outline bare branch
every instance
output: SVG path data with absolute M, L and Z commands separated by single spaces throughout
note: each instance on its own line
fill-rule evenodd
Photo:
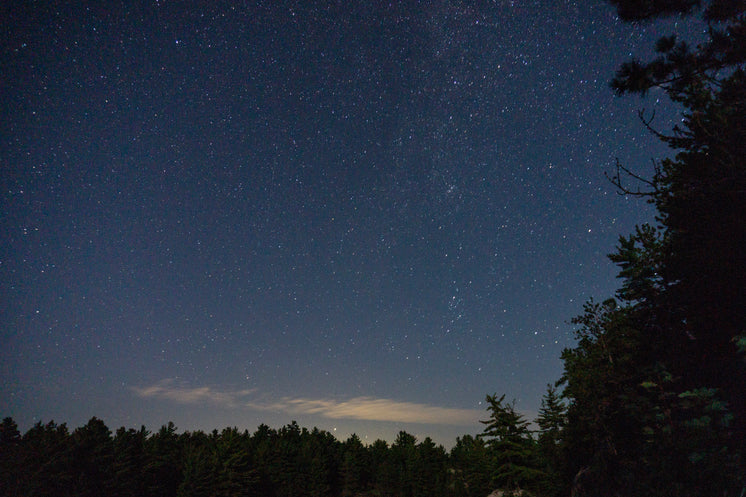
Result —
M 634 173 L 629 169 L 622 165 L 617 158 L 616 163 L 616 173 L 612 176 L 605 172 L 604 174 L 607 178 L 617 189 L 620 195 L 629 195 L 639 197 L 653 197 L 661 192 L 657 180 L 660 176 L 660 167 L 653 161 L 655 172 L 652 180 L 647 179 L 639 175 Z M 639 188 L 634 190 L 625 186 L 622 180 L 622 176 L 630 177 L 634 180 L 650 187 L 650 190 L 643 190 Z
M 655 118 L 655 110 L 651 111 L 649 119 L 645 117 L 646 110 L 644 109 L 645 108 L 638 110 L 638 116 L 640 120 L 647 129 L 657 137 L 666 143 L 677 138 L 667 135 L 663 134 L 656 129 L 652 127 L 652 123 Z

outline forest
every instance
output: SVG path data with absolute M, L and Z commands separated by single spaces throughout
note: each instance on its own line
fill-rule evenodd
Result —
M 610 0 L 622 21 L 652 23 L 663 18 L 694 16 L 707 27 L 705 40 L 694 47 L 672 35 L 659 38 L 653 60 L 624 62 L 610 84 L 617 95 L 661 93 L 682 108 L 681 121 L 671 130 L 658 130 L 652 115 L 640 111 L 641 132 L 651 132 L 672 148 L 673 157 L 655 161 L 647 175 L 635 165 L 620 164 L 607 176 L 618 193 L 651 202 L 657 212 L 655 221 L 621 237 L 610 259 L 620 268 L 617 294 L 586 302 L 582 314 L 574 318 L 576 345 L 562 352 L 564 372 L 554 385 L 549 385 L 534 429 L 504 396 L 488 394 L 483 433 L 459 437 L 450 451 L 402 431 L 391 445 L 381 440 L 365 446 L 356 435 L 340 442 L 327 432 L 302 428 L 295 423 L 276 429 L 261 425 L 254 434 L 232 428 L 210 432 L 178 432 L 172 423 L 155 432 L 121 428 L 114 433 L 97 417 L 70 433 L 65 424 L 38 423 L 22 435 L 13 419 L 5 418 L 0 429 L 0 494 L 8 496 L 123 495 L 153 496 L 244 495 L 279 496 L 486 496 L 498 488 L 506 495 L 565 496 L 746 496 L 746 222 L 746 2 L 739 0 Z
M 85 425 L 70 432 L 64 424 L 38 423 L 21 437 L 14 420 L 6 418 L 0 427 L 0 493 L 5 496 L 268 496 L 465 496 L 490 494 L 495 469 L 508 484 L 532 481 L 530 487 L 542 492 L 552 485 L 544 470 L 557 441 L 557 422 L 561 416 L 556 395 L 550 389 L 546 406 L 537 420 L 542 429 L 537 441 L 532 438 L 526 421 L 502 398 L 488 397 L 491 414 L 482 437 L 460 436 L 450 452 L 428 438 L 418 442 L 413 435 L 401 431 L 391 445 L 381 439 L 365 446 L 355 434 L 342 442 L 326 431 L 302 428 L 294 422 L 275 430 L 263 424 L 253 434 L 233 428 L 207 433 L 200 431 L 178 433 L 172 422 L 151 434 L 143 426 L 140 430 L 120 428 L 113 434 L 101 419 L 93 418 Z

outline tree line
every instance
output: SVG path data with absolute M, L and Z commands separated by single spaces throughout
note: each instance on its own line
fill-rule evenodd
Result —
M 0 494 L 7 497 L 122 496 L 154 497 L 243 496 L 286 497 L 303 495 L 313 497 L 392 496 L 396 497 L 485 496 L 496 486 L 515 488 L 531 479 L 530 487 L 542 492 L 553 484 L 544 472 L 557 442 L 558 418 L 561 412 L 554 390 L 550 388 L 547 401 L 537 421 L 542 428 L 536 440 L 527 429 L 528 424 L 502 397 L 488 396 L 490 416 L 482 435 L 459 437 L 450 452 L 428 438 L 418 442 L 415 436 L 401 430 L 391 445 L 380 439 L 367 446 L 354 434 L 342 442 L 325 430 L 301 428 L 295 421 L 276 430 L 261 424 L 253 434 L 231 427 L 206 433 L 199 431 L 178 433 L 172 422 L 151 433 L 143 427 L 138 430 L 121 427 L 113 434 L 103 421 L 94 417 L 85 425 L 70 432 L 65 424 L 38 422 L 22 436 L 13 418 L 5 418 L 0 426 Z

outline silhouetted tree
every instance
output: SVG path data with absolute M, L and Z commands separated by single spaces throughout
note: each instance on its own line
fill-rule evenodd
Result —
M 396 486 L 391 489 L 400 497 L 413 497 L 414 493 L 414 478 L 413 469 L 416 451 L 416 437 L 404 431 L 400 431 L 390 449 L 391 456 L 391 460 L 396 480 Z
M 146 492 L 155 497 L 161 497 L 172 496 L 176 494 L 182 478 L 182 464 L 179 440 L 175 426 L 171 421 L 161 427 L 159 431 L 151 436 L 147 441 L 146 447 L 147 455 L 147 463 L 144 469 L 146 481 Z
M 554 386 L 548 384 L 547 391 L 543 397 L 536 422 L 539 428 L 537 444 L 542 467 L 546 475 L 546 484 L 541 490 L 542 495 L 555 496 L 566 492 L 570 488 L 565 488 L 562 482 L 563 466 L 561 448 L 562 434 L 566 424 L 566 408 Z
M 437 497 L 446 495 L 448 483 L 448 464 L 447 455 L 443 447 L 435 444 L 430 437 L 426 437 L 423 441 L 417 444 L 412 465 L 413 495 L 416 497 Z
M 0 495 L 4 495 L 12 497 L 21 495 L 21 489 L 22 469 L 20 465 L 21 451 L 21 437 L 16 423 L 11 417 L 5 417 L 0 425 Z
M 218 435 L 214 431 L 209 437 L 201 432 L 187 433 L 179 437 L 181 460 L 181 478 L 177 492 L 177 497 L 198 497 L 218 495 L 222 495 L 222 488 L 218 488 L 217 477 L 219 466 L 217 453 Z
M 110 494 L 114 488 L 113 467 L 114 460 L 113 443 L 110 431 L 103 421 L 93 416 L 86 425 L 75 430 L 72 435 L 72 456 L 74 472 L 73 485 L 76 495 L 97 497 Z
M 653 88 L 660 88 L 674 101 L 684 105 L 683 119 L 669 135 L 653 130 L 665 142 L 678 152 L 674 159 L 665 159 L 658 164 L 652 178 L 644 180 L 649 189 L 644 194 L 656 205 L 663 234 L 657 255 L 661 262 L 659 277 L 666 292 L 653 303 L 666 311 L 667 321 L 657 326 L 666 330 L 670 354 L 662 357 L 674 376 L 681 381 L 681 388 L 715 387 L 729 404 L 740 439 L 746 440 L 746 366 L 737 346 L 746 331 L 746 253 L 743 249 L 746 231 L 743 215 L 746 210 L 746 15 L 746 3 L 740 0 L 693 1 L 689 0 L 613 0 L 622 18 L 633 20 L 700 13 L 708 28 L 707 39 L 694 48 L 674 35 L 661 38 L 656 45 L 657 57 L 647 62 L 633 60 L 622 65 L 611 85 L 617 93 L 645 93 Z M 614 180 L 623 191 L 631 191 L 622 184 L 623 171 Z M 652 116 L 644 121 L 652 129 Z
M 707 38 L 695 48 L 674 36 L 662 37 L 655 46 L 658 55 L 649 62 L 633 60 L 621 66 L 611 85 L 617 93 L 645 93 L 657 87 L 684 108 L 682 121 L 667 135 L 655 129 L 652 115 L 640 114 L 646 127 L 677 152 L 676 157 L 658 162 L 650 178 L 635 174 L 621 164 L 612 180 L 622 193 L 643 196 L 656 206 L 658 227 L 641 226 L 630 236 L 620 238 L 618 250 L 609 257 L 620 267 L 621 288 L 617 293 L 618 302 L 610 300 L 601 305 L 590 302 L 574 323 L 579 325 L 577 348 L 563 352 L 565 395 L 570 401 L 567 427 L 564 432 L 566 457 L 575 467 L 575 493 L 593 495 L 613 489 L 619 495 L 737 495 L 743 492 L 746 429 L 746 366 L 743 355 L 746 314 L 746 255 L 742 241 L 746 239 L 746 110 L 746 3 L 739 0 L 611 0 L 623 19 L 638 21 L 673 15 L 700 15 L 708 27 Z
M 520 413 L 516 411 L 513 403 L 504 402 L 505 394 L 499 398 L 495 395 L 486 395 L 487 409 L 490 414 L 489 420 L 479 421 L 485 425 L 484 432 L 479 436 L 484 439 L 490 451 L 492 466 L 492 475 L 491 484 L 495 487 L 510 493 L 522 490 L 530 490 L 537 486 L 545 477 L 544 473 L 539 469 L 536 454 L 535 442 L 531 437 L 527 422 Z
M 392 494 L 399 486 L 399 473 L 389 446 L 384 440 L 377 439 L 370 447 L 369 450 L 371 461 L 371 467 L 373 468 L 374 492 L 379 495 Z
M 471 497 L 482 497 L 488 495 L 491 490 L 491 464 L 489 452 L 483 438 L 466 435 L 457 438 L 455 446 L 451 449 L 450 458 L 453 474 L 453 490 L 455 495 Z
M 274 468 L 278 463 L 279 456 L 276 449 L 276 444 L 278 437 L 276 430 L 272 429 L 265 424 L 261 424 L 252 436 L 251 441 L 253 449 L 253 458 L 256 464 L 258 474 L 257 489 L 257 494 L 270 497 L 276 495 L 275 488 L 275 482 L 278 480 L 274 473 Z
M 70 434 L 65 424 L 57 425 L 51 421 L 45 425 L 38 421 L 22 438 L 22 446 L 20 464 L 22 471 L 22 496 L 70 496 L 75 495 L 74 481 L 74 472 Z
M 363 493 L 371 488 L 371 466 L 370 458 L 366 449 L 359 438 L 356 434 L 352 434 L 344 443 L 342 449 L 342 461 L 340 470 L 341 484 L 341 497 L 349 497 Z
M 113 441 L 114 453 L 113 469 L 114 483 L 114 495 L 120 497 L 133 497 L 145 495 L 145 480 L 143 474 L 146 463 L 145 443 L 150 433 L 142 426 L 139 430 L 119 428 L 116 433 Z

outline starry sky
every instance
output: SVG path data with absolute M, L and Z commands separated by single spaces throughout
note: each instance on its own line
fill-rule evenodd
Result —
M 110 426 L 157 428 L 171 419 L 180 430 L 279 427 L 291 421 L 328 430 L 343 439 L 354 431 L 364 440 L 393 439 L 399 429 L 450 446 L 458 435 L 480 433 L 485 394 L 505 393 L 529 419 L 534 417 L 547 384 L 560 378 L 562 349 L 573 345 L 571 320 L 589 297 L 609 298 L 617 287 L 615 268 L 606 258 L 620 236 L 654 215 L 644 201 L 619 195 L 606 178 L 617 158 L 637 172 L 650 171 L 650 160 L 668 153 L 638 122 L 638 109 L 657 110 L 656 125 L 668 130 L 677 112 L 655 91 L 645 99 L 615 97 L 607 85 L 618 65 L 632 56 L 648 57 L 657 36 L 689 28 L 672 19 L 662 24 L 622 24 L 607 3 L 568 0 L 353 2 L 342 1 L 154 2 L 6 2 L 2 5 L 0 291 L 0 415 L 13 417 L 23 431 L 39 420 L 81 425 L 95 415 Z

